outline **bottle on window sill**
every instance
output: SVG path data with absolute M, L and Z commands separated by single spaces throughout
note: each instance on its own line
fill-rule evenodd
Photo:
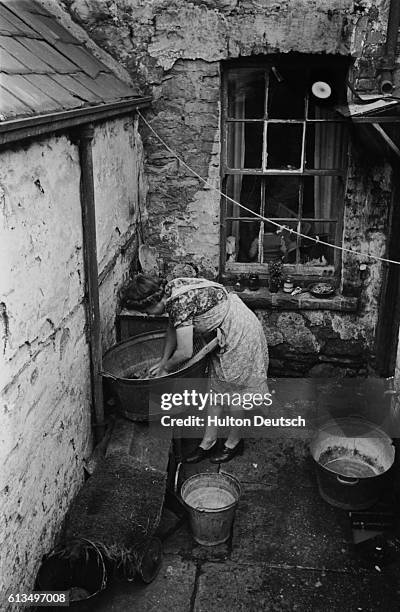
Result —
M 260 283 L 258 274 L 252 273 L 254 274 L 250 274 L 248 280 L 248 286 L 251 291 L 255 291 L 259 289 Z
M 235 284 L 234 283 L 234 288 L 235 292 L 241 292 L 243 291 L 243 287 L 242 283 L 241 278 L 237 278 Z

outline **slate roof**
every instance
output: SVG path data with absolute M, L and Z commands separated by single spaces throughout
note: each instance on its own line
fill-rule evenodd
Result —
M 23 117 L 27 118 L 54 112 L 76 109 L 132 99 L 141 97 L 139 92 L 116 77 L 110 69 L 87 50 L 84 45 L 59 23 L 55 16 L 33 0 L 0 0 L 0 122 Z

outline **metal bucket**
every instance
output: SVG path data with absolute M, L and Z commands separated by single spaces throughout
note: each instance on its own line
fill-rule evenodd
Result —
M 241 494 L 240 482 L 230 474 L 222 473 L 201 473 L 193 475 L 184 482 L 181 488 L 181 498 L 189 512 L 191 529 L 195 541 L 206 546 L 214 546 L 225 542 L 229 539 L 236 508 Z
M 83 610 L 87 609 L 83 606 L 83 600 L 93 599 L 98 593 L 106 588 L 107 580 L 107 573 L 102 553 L 96 545 L 83 538 L 68 541 L 71 548 L 75 546 L 84 552 L 78 556 L 67 557 L 64 550 L 55 550 L 44 558 L 39 570 L 36 582 L 35 590 L 44 591 L 68 591 L 70 606 Z M 81 549 L 83 542 L 86 547 Z
M 312 456 L 315 462 L 319 491 L 324 500 L 334 506 L 348 510 L 360 510 L 368 508 L 377 502 L 383 491 L 388 486 L 389 471 L 394 462 L 395 450 L 390 437 L 381 429 L 372 423 L 362 419 L 349 417 L 329 421 L 317 431 L 312 441 L 310 448 Z

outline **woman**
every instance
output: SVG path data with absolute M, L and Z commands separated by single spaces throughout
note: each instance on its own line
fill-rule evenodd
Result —
M 230 293 L 220 284 L 202 278 L 179 278 L 167 282 L 139 274 L 125 292 L 124 305 L 151 314 L 160 314 L 165 311 L 170 315 L 163 355 L 159 363 L 150 370 L 151 375 L 159 377 L 167 374 L 177 368 L 178 364 L 190 358 L 193 353 L 193 333 L 207 334 L 216 330 L 220 348 L 212 354 L 210 367 L 211 389 L 217 393 L 267 393 L 268 348 L 266 339 L 260 322 L 255 315 L 236 294 Z M 244 451 L 239 428 L 232 427 L 221 451 L 217 451 L 217 426 L 211 425 L 206 427 L 202 441 L 196 450 L 184 460 L 188 463 L 196 463 L 207 457 L 214 463 L 225 462 Z M 208 407 L 208 415 L 218 417 L 222 415 L 223 405 L 213 405 Z M 243 409 L 239 408 L 234 416 L 240 417 Z

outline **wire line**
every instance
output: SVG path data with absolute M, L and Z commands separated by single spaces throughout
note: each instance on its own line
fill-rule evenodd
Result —
M 143 116 L 138 108 L 137 113 L 145 124 L 167 150 L 185 167 L 207 187 L 226 199 L 252 215 L 277 227 L 282 231 L 286 231 L 291 235 L 295 235 L 319 244 L 323 245 L 364 258 L 368 258 L 387 263 L 392 264 L 400 265 L 400 261 L 393 260 L 375 255 L 332 244 L 328 242 L 321 240 L 317 237 L 308 236 L 278 223 L 253 211 L 222 192 L 217 188 L 211 184 L 194 170 L 168 145 Z

